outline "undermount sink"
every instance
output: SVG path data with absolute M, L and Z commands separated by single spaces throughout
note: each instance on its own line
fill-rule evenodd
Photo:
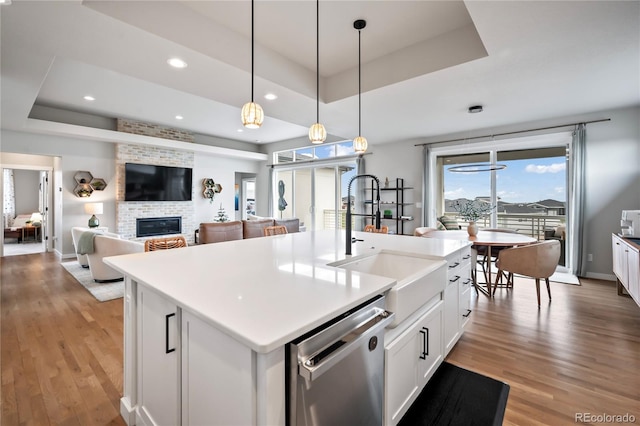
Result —
M 405 253 L 398 253 L 382 251 L 378 253 L 361 257 L 351 258 L 327 265 L 347 270 L 391 278 L 396 280 L 396 284 L 391 289 L 386 298 L 386 309 L 396 314 L 394 320 L 388 327 L 392 328 L 401 322 L 438 293 L 444 290 L 446 281 L 446 261 L 442 260 Z

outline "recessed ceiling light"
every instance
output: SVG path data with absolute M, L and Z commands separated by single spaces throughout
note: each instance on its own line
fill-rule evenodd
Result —
M 94 97 L 90 95 L 87 95 L 83 97 L 84 100 L 89 101 L 94 101 L 95 99 Z
M 272 93 L 267 93 L 264 97 L 265 99 L 270 100 L 274 100 L 278 98 L 278 96 Z
M 176 115 L 175 118 L 178 120 L 182 120 L 184 117 L 180 115 Z
M 237 129 L 237 132 L 243 132 L 243 129 Z
M 175 68 L 181 68 L 179 69 L 185 68 L 187 67 L 187 63 L 181 59 L 179 58 L 171 58 L 166 62 L 170 65 Z

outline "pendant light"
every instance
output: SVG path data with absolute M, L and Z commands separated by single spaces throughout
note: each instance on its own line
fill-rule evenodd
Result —
M 317 107 L 316 123 L 311 126 L 309 130 L 309 137 L 310 141 L 314 144 L 319 144 L 323 143 L 326 139 L 327 134 L 324 126 L 320 123 L 319 116 L 319 0 L 316 0 L 316 57 L 317 71 L 316 75 Z
M 358 103 L 359 107 L 358 113 L 359 117 L 358 130 L 358 135 L 353 141 L 353 145 L 355 153 L 362 154 L 366 152 L 367 148 L 367 140 L 362 136 L 361 127 L 361 36 L 361 30 L 366 27 L 366 21 L 361 19 L 354 21 L 353 27 L 358 30 Z
M 254 102 L 254 0 L 252 0 L 251 3 L 251 101 L 244 105 L 241 112 L 241 118 L 244 127 L 251 129 L 257 129 L 262 125 L 264 118 L 264 114 L 261 106 Z

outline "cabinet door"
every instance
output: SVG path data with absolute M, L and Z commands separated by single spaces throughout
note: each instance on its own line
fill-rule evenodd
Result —
M 468 266 L 468 271 L 462 275 L 464 276 L 461 281 L 459 288 L 460 299 L 459 300 L 459 321 L 460 329 L 464 329 L 464 328 L 469 321 L 471 316 L 471 307 L 470 309 L 471 299 L 470 301 L 471 293 L 472 279 L 470 275 L 470 270 Z
M 179 314 L 177 307 L 155 292 L 138 284 L 138 352 L 137 356 L 138 376 L 138 412 L 143 424 L 166 425 L 176 425 L 180 423 L 179 396 L 180 387 L 178 318 Z
M 627 284 L 628 274 L 626 263 L 626 255 L 625 251 L 626 245 L 623 240 L 615 235 L 612 235 L 612 242 L 613 264 L 613 272 L 626 288 Z
M 385 425 L 391 425 L 397 424 L 416 398 L 443 357 L 442 352 L 442 304 L 440 303 L 418 319 L 412 325 L 385 348 Z
M 188 312 L 183 311 L 182 326 L 182 425 L 245 425 L 256 424 L 253 418 L 252 355 L 251 350 Z
M 421 388 L 427 383 L 443 359 L 442 317 L 442 309 L 436 309 L 428 314 L 420 321 L 420 327 L 418 331 L 421 341 L 421 352 L 418 363 L 418 371 L 420 376 Z
M 443 298 L 444 300 L 444 330 L 445 356 L 453 348 L 459 337 L 459 281 L 463 278 L 455 272 L 453 274 L 449 273 L 447 285 L 445 289 Z
M 627 257 L 628 273 L 628 286 L 627 286 L 630 296 L 635 300 L 638 305 L 640 305 L 640 256 L 639 251 L 632 247 L 628 247 Z

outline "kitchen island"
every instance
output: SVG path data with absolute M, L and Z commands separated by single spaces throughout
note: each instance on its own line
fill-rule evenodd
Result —
M 121 401 L 121 413 L 128 424 L 228 424 L 285 425 L 285 344 L 379 294 L 385 294 L 396 285 L 396 279 L 332 266 L 349 259 L 344 253 L 344 230 L 298 233 L 107 258 L 105 262 L 125 274 L 124 332 L 125 340 L 123 397 Z M 356 232 L 353 237 L 363 240 L 353 244 L 353 259 L 387 251 L 443 260 L 467 252 L 469 244 L 465 242 Z M 398 339 L 405 327 L 399 326 L 394 329 Z M 442 300 L 444 292 L 437 291 L 435 299 Z

